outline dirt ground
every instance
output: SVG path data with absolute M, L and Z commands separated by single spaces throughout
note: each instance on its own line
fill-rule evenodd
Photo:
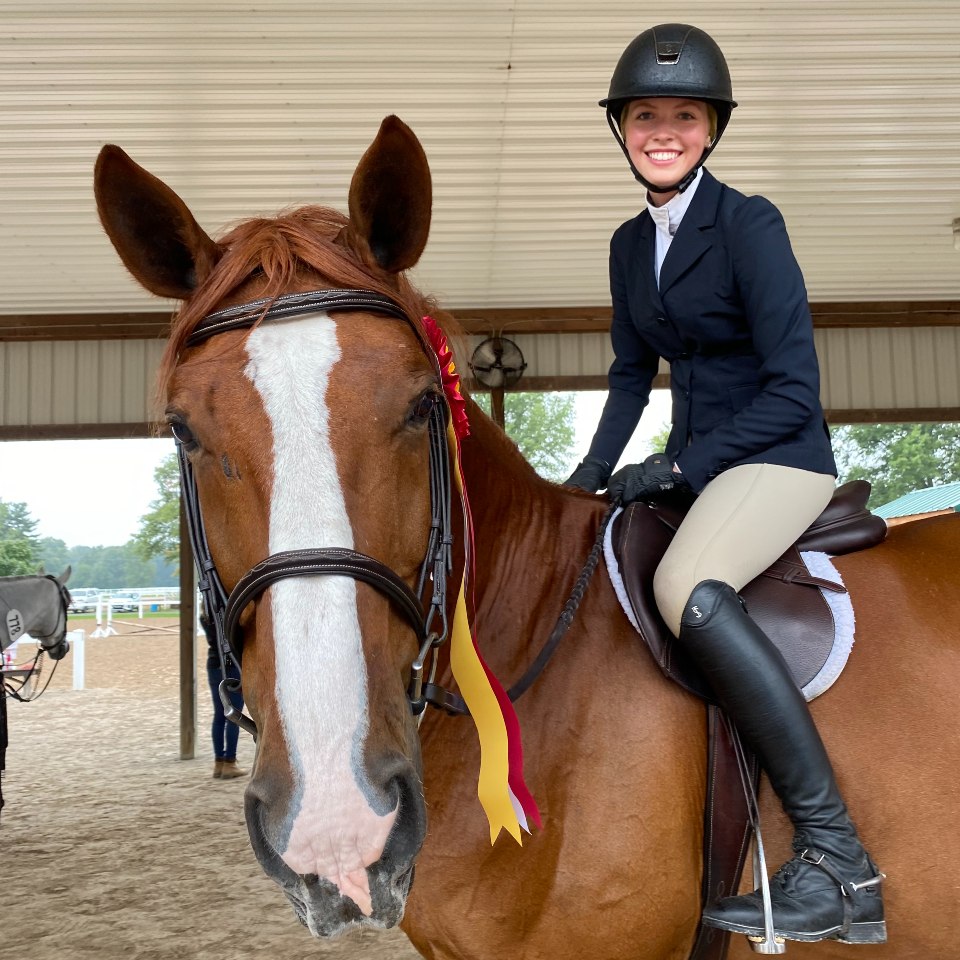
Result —
M 263 875 L 248 842 L 241 804 L 245 780 L 213 781 L 209 728 L 211 709 L 205 674 L 205 642 L 198 658 L 197 760 L 179 760 L 179 678 L 177 620 L 138 620 L 134 616 L 115 619 L 116 637 L 90 638 L 96 625 L 89 619 L 71 620 L 70 629 L 85 629 L 85 689 L 72 690 L 73 653 L 60 663 L 47 692 L 31 704 L 8 700 L 9 744 L 3 788 L 6 805 L 0 817 L 0 957 L 4 960 L 167 960 L 225 960 L 333 958 L 340 960 L 416 960 L 418 955 L 400 931 L 351 937 L 332 943 L 315 940 L 301 927 L 279 889 Z M 239 762 L 248 768 L 253 758 L 253 741 L 241 732 Z

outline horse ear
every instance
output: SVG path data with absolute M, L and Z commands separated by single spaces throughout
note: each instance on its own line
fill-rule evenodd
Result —
M 395 274 L 417 263 L 427 242 L 431 218 L 432 188 L 429 166 L 422 146 L 410 128 L 394 115 L 384 119 L 375 139 L 363 156 L 352 178 L 348 200 L 350 222 L 341 235 L 341 241 L 355 251 L 366 264 Z
M 66 569 L 56 578 L 59 584 L 63 587 L 67 582 L 72 572 L 72 566 L 68 565 Z
M 119 146 L 107 145 L 101 149 L 95 166 L 94 190 L 101 223 L 124 264 L 138 282 L 154 295 L 183 300 L 209 275 L 221 255 L 218 246 L 200 227 L 181 198 L 160 180 L 138 165 Z

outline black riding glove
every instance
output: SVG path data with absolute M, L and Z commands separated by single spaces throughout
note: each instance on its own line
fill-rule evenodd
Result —
M 565 481 L 564 486 L 578 488 L 594 493 L 605 487 L 610 477 L 611 467 L 606 461 L 588 454 L 575 469 L 569 478 Z
M 620 499 L 624 505 L 642 499 L 650 499 L 679 488 L 686 488 L 690 486 L 682 474 L 673 470 L 673 464 L 664 453 L 656 453 L 649 456 L 640 464 L 632 464 L 622 468 L 615 473 L 609 483 L 607 490 L 610 500 Z

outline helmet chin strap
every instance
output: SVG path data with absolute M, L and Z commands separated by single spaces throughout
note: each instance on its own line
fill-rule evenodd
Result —
M 705 149 L 696 165 L 682 178 L 674 184 L 666 187 L 654 184 L 642 176 L 636 168 L 630 156 L 618 125 L 614 120 L 609 107 L 606 112 L 608 124 L 624 155 L 636 180 L 642 184 L 650 193 L 663 194 L 677 192 L 682 193 L 687 189 L 696 177 L 698 170 L 704 163 L 715 145 L 715 140 Z

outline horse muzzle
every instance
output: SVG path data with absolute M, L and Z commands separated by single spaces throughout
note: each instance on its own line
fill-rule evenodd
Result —
M 63 639 L 51 647 L 43 647 L 44 651 L 51 660 L 58 661 L 62 659 L 69 653 L 70 647 L 70 641 Z
M 351 898 L 343 895 L 333 883 L 315 876 L 299 877 L 292 888 L 283 885 L 284 892 L 291 903 L 298 918 L 309 930 L 313 936 L 320 938 L 335 938 L 349 929 L 364 927 L 386 929 L 397 925 L 402 918 L 407 897 L 413 878 L 414 868 L 411 864 L 405 871 L 398 875 L 389 870 L 383 870 L 376 864 L 369 869 L 369 881 L 372 904 L 371 915 L 365 915 Z
M 384 784 L 383 793 L 395 802 L 395 815 L 388 835 L 376 861 L 346 874 L 322 876 L 318 872 L 291 868 L 286 841 L 289 837 L 278 825 L 276 818 L 277 804 L 272 804 L 269 787 L 254 780 L 248 786 L 246 796 L 246 818 L 252 846 L 265 873 L 277 882 L 290 901 L 300 921 L 317 937 L 335 937 L 351 927 L 368 926 L 382 929 L 394 926 L 401 920 L 413 876 L 414 861 L 422 845 L 426 830 L 426 814 L 420 779 L 412 764 L 393 762 L 391 775 Z M 342 837 L 332 833 L 330 839 L 318 828 L 317 847 L 323 850 L 344 842 Z

